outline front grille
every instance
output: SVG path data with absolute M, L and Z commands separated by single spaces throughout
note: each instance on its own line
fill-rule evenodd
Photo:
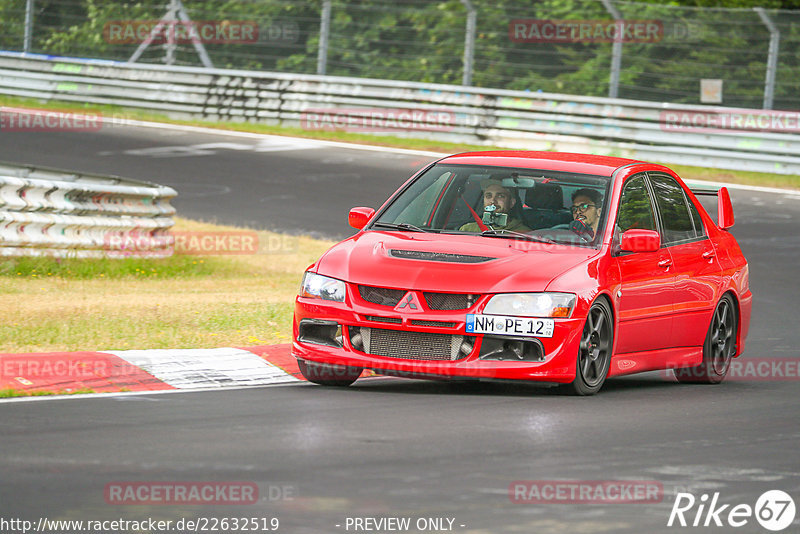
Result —
M 434 310 L 459 310 L 471 308 L 481 295 L 428 292 L 422 292 L 429 309 Z M 368 302 L 384 306 L 396 306 L 408 290 L 387 288 L 359 285 L 358 288 L 361 298 Z
M 364 318 L 369 321 L 376 322 L 390 323 L 401 324 L 403 319 L 395 317 L 385 317 L 368 315 Z
M 351 343 L 354 348 L 368 354 L 400 359 L 430 361 L 454 361 L 467 357 L 474 347 L 474 336 L 469 336 L 407 331 L 360 327 L 349 327 Z
M 457 294 L 424 292 L 424 297 L 430 310 L 458 310 L 470 308 L 477 300 L 478 295 L 464 294 Z
M 460 254 L 433 252 L 404 250 L 398 249 L 390 249 L 389 254 L 394 257 L 406 259 L 455 263 L 480 263 L 490 261 L 496 259 L 495 257 L 479 256 Z
M 401 298 L 405 295 L 407 291 L 398 289 L 384 288 L 360 285 L 358 287 L 361 298 L 367 301 L 375 304 L 394 307 L 398 304 Z
M 455 322 L 440 321 L 430 320 L 412 320 L 411 324 L 415 326 L 441 327 L 444 328 L 451 328 L 456 326 Z

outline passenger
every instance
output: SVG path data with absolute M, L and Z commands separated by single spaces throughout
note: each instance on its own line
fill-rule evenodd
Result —
M 572 205 L 571 210 L 574 221 L 581 223 L 585 227 L 591 229 L 593 237 L 596 234 L 601 215 L 602 203 L 602 196 L 597 190 L 589 188 L 583 188 L 576 191 L 572 194 Z M 573 223 L 572 229 L 581 229 L 581 225 Z
M 481 186 L 483 193 L 483 201 L 484 211 L 482 221 L 488 228 L 496 230 L 506 230 L 524 233 L 532 230 L 524 225 L 521 219 L 512 215 L 512 211 L 517 203 L 517 198 L 513 191 L 503 186 L 499 180 L 490 178 L 482 181 Z M 477 232 L 482 231 L 477 222 L 469 222 L 460 227 L 461 231 Z

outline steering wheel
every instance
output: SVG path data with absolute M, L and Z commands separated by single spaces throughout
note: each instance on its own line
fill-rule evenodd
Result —
M 572 221 L 569 226 L 569 229 L 588 242 L 593 240 L 595 236 L 593 229 L 585 224 L 582 220 L 578 219 Z

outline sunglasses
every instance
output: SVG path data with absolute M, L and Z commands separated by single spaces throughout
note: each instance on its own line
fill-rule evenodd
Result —
M 577 211 L 584 212 L 590 207 L 596 207 L 596 204 L 583 203 L 581 204 L 573 205 L 571 208 L 572 213 L 576 213 Z

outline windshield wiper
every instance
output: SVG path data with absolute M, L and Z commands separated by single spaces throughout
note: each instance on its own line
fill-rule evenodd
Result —
M 480 232 L 480 236 L 493 237 L 501 237 L 522 238 L 524 239 L 542 243 L 555 244 L 556 241 L 547 238 L 535 236 L 506 229 L 490 229 Z
M 421 232 L 425 233 L 432 232 L 432 230 L 426 230 L 413 225 L 408 223 L 393 223 L 377 221 L 371 227 L 378 227 L 394 229 L 399 230 L 414 231 Z

